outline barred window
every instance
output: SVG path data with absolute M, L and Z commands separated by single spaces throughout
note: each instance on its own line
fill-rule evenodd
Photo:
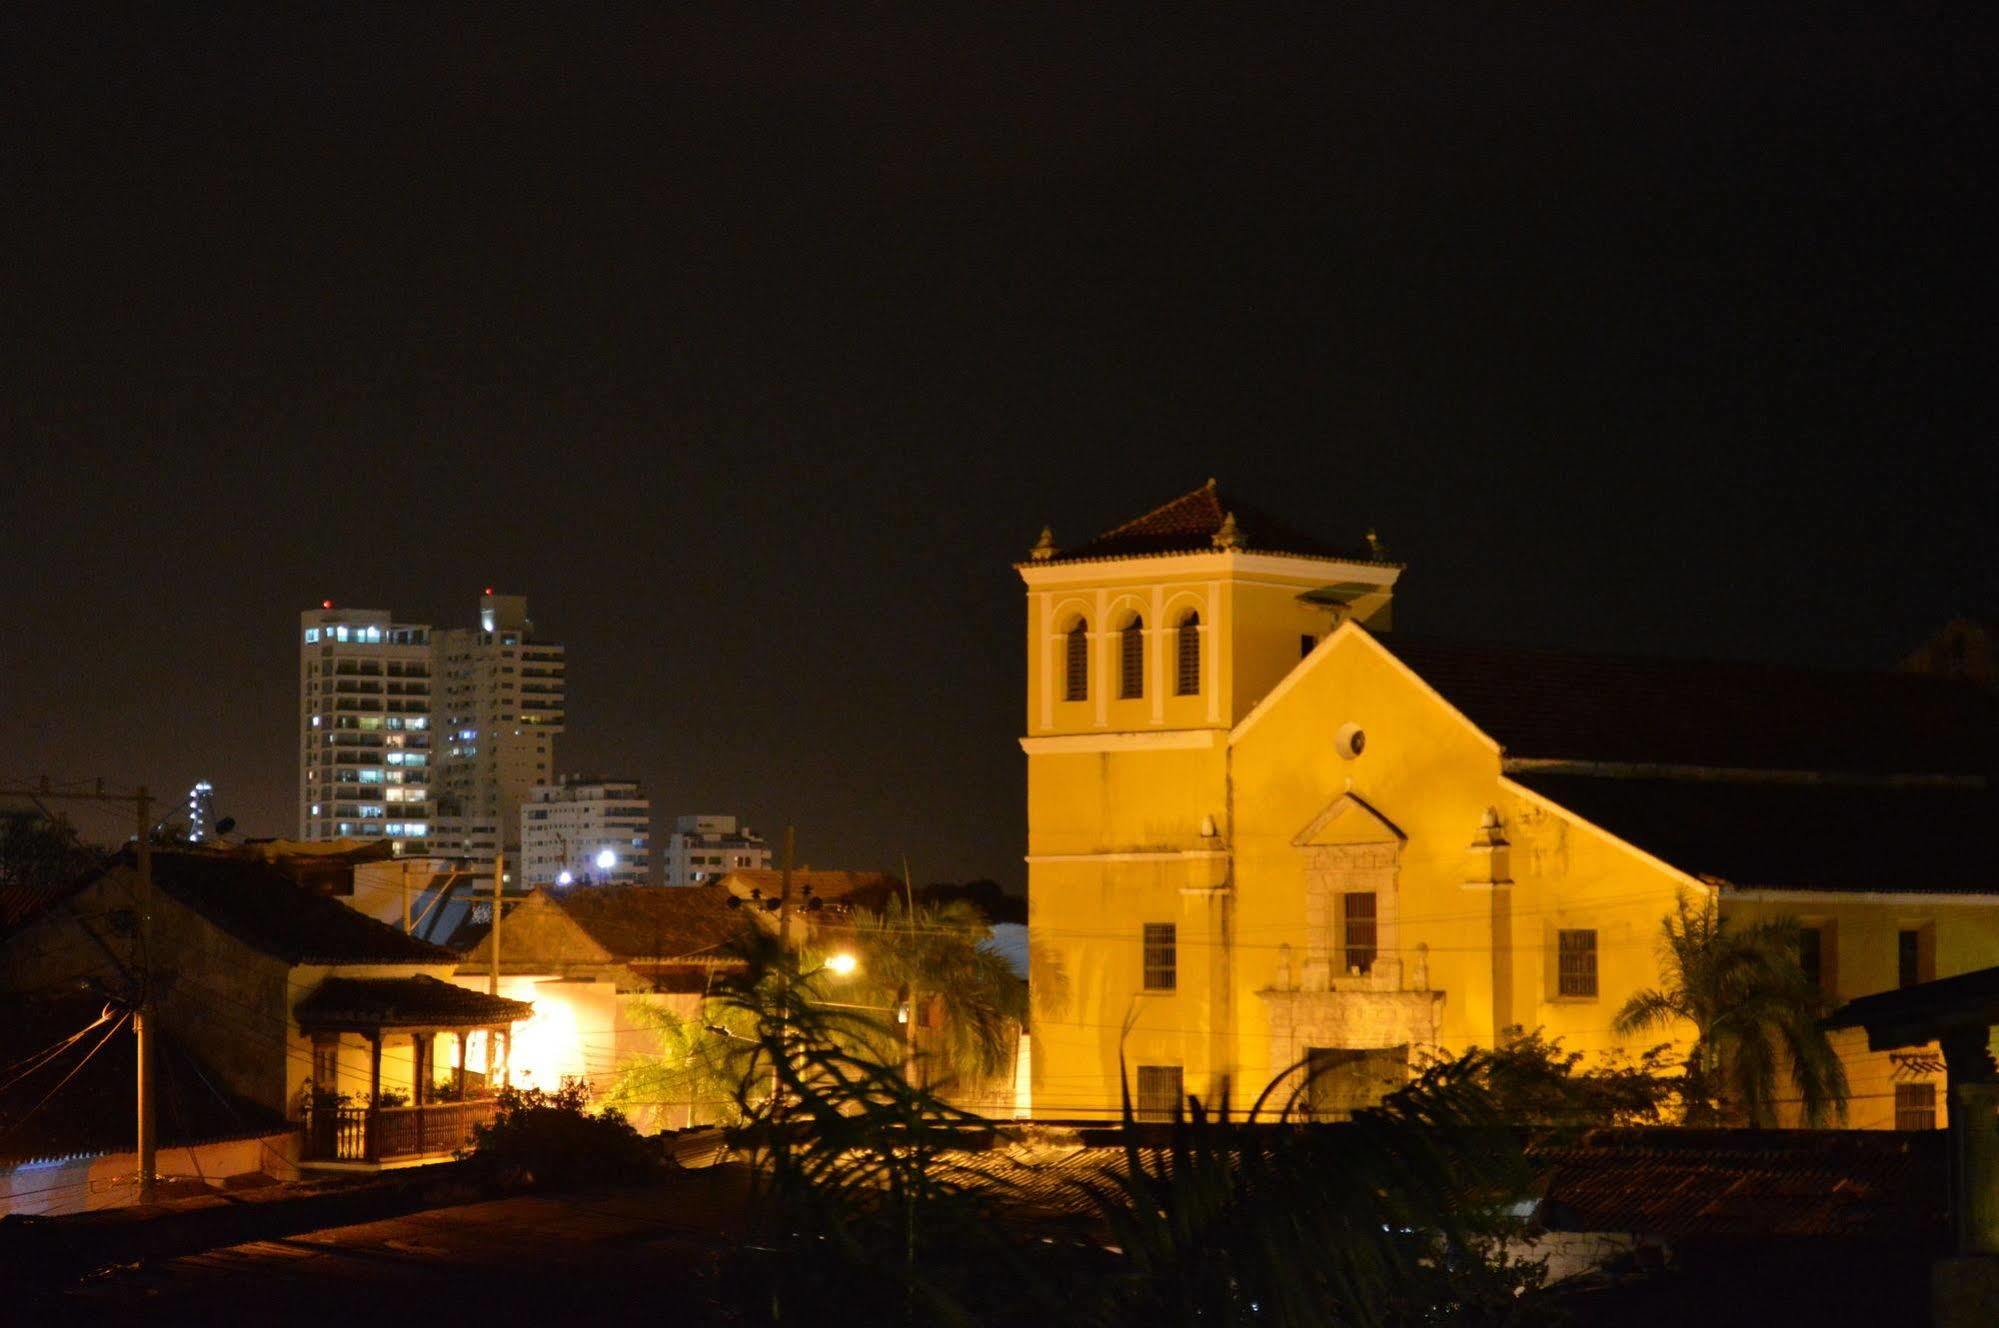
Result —
M 1342 919 L 1345 972 L 1369 973 L 1378 954 L 1378 921 L 1376 892 L 1346 892 L 1342 898 Z
M 1068 632 L 1066 638 L 1065 681 L 1064 699 L 1068 701 L 1082 701 L 1088 698 L 1088 622 L 1080 619 Z
M 1900 1131 L 1927 1131 L 1937 1129 L 1935 1084 L 1931 1083 L 1902 1083 L 1895 1085 L 1895 1128 Z
M 1182 1066 L 1139 1065 L 1137 1069 L 1136 1118 L 1143 1121 L 1172 1121 L 1180 1111 L 1183 1103 L 1183 1083 Z
M 1177 925 L 1172 923 L 1145 923 L 1143 927 L 1143 988 L 1149 991 L 1174 991 L 1177 987 Z
M 1144 631 L 1142 617 L 1135 615 L 1120 633 L 1120 699 L 1137 699 L 1143 697 Z
M 1594 997 L 1598 996 L 1597 933 L 1594 929 L 1558 930 L 1558 995 L 1565 997 Z
M 1200 635 L 1200 618 L 1197 611 L 1189 611 L 1178 623 L 1176 645 L 1176 694 L 1183 696 L 1199 695 L 1201 682 Z

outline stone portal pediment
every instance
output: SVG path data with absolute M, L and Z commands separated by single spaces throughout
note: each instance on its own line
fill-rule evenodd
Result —
M 1369 844 L 1401 844 L 1407 838 L 1400 829 L 1357 794 L 1346 791 L 1313 818 L 1291 841 L 1295 847 L 1318 847 Z

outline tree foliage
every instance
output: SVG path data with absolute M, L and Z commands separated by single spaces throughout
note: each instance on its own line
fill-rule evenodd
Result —
M 1084 1184 L 1123 1259 L 1095 1317 L 1104 1323 L 1162 1325 L 1280 1324 L 1311 1328 L 1375 1328 L 1418 1323 L 1505 1323 L 1527 1312 L 1546 1266 L 1506 1252 L 1519 1224 L 1511 1207 L 1531 1179 L 1524 1152 L 1492 1092 L 1493 1055 L 1475 1052 L 1428 1065 L 1411 1082 L 1345 1124 L 1305 1124 L 1287 1109 L 1309 1092 L 1310 1076 L 1287 1072 L 1235 1123 L 1225 1099 L 1212 1111 L 1193 1098 L 1172 1122 L 1164 1147 L 1146 1149 L 1133 1129 L 1128 1089 L 1124 1154 L 1102 1180 Z M 1286 1101 L 1271 1101 L 1284 1084 L 1293 1084 Z
M 859 986 L 878 1004 L 889 1006 L 925 1006 L 938 1013 L 934 1034 L 922 1042 L 917 1078 L 946 1088 L 988 1080 L 1011 1071 L 1028 1004 L 1027 988 L 1002 956 L 987 946 L 992 932 L 984 914 L 970 902 L 918 903 L 912 913 L 901 900 L 890 900 L 880 914 L 863 914 L 853 925 L 859 960 Z M 907 1032 L 913 1033 L 919 1021 L 919 1010 L 909 1008 Z
M 665 1166 L 665 1156 L 657 1140 L 643 1138 L 616 1109 L 590 1113 L 586 1089 L 573 1080 L 554 1090 L 503 1088 L 498 1095 L 498 1110 L 492 1122 L 475 1126 L 473 1147 L 464 1154 L 493 1169 L 519 1171 L 537 1185 L 589 1184 L 636 1180 Z
M 1784 1086 L 1794 1088 L 1805 1124 L 1816 1128 L 1844 1118 L 1849 1089 L 1843 1067 L 1820 1022 L 1830 1006 L 1822 990 L 1805 975 L 1798 958 L 1803 929 L 1794 919 L 1778 918 L 1738 928 L 1727 924 L 1711 896 L 1697 903 L 1683 893 L 1663 923 L 1660 951 L 1663 985 L 1635 993 L 1617 1013 L 1613 1028 L 1622 1035 L 1692 1024 L 1696 1035 L 1685 1062 L 1683 1085 L 1687 1124 L 1773 1126 Z

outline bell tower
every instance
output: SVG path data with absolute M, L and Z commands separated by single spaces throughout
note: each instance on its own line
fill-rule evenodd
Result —
M 1126 1050 L 1142 1085 L 1172 1084 L 1214 1100 L 1232 1074 L 1233 857 L 1228 756 L 1231 731 L 1339 623 L 1351 617 L 1377 631 L 1386 629 L 1398 568 L 1373 540 L 1364 551 L 1340 551 L 1301 537 L 1223 496 L 1212 481 L 1078 546 L 1064 549 L 1047 529 L 1017 568 L 1027 589 L 1026 730 L 1031 991 L 1034 995 L 1033 1096 L 1040 1115 L 1116 1115 L 1123 1094 L 1115 1070 Z

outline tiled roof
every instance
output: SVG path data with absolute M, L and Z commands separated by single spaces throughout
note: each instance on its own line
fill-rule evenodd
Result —
M 1379 642 L 1504 748 L 1506 757 L 1837 773 L 1991 775 L 1999 765 L 1999 697 L 1967 683 L 1902 673 L 1812 670 L 1765 665 L 1597 655 L 1432 641 L 1391 633 Z
M 1988 1028 L 1999 1021 L 1999 966 L 1983 969 L 1857 998 L 1840 1007 L 1825 1023 L 1830 1028 L 1867 1027 L 1874 1051 L 1934 1040 L 1939 1030 L 1950 1027 Z
M 619 960 L 669 958 L 717 951 L 744 930 L 747 915 L 729 904 L 729 893 L 718 884 L 688 887 L 627 885 L 607 886 L 575 886 L 546 892 L 597 943 Z
M 1999 862 L 1990 851 L 1992 827 L 1999 824 L 1999 798 L 1991 789 L 1929 784 L 1873 784 L 1604 777 L 1515 771 L 1510 778 L 1689 875 L 1713 877 L 1741 887 L 1866 891 L 1999 892 Z
M 887 872 L 846 870 L 795 870 L 791 873 L 794 906 L 801 906 L 814 899 L 828 903 L 851 902 L 864 907 L 879 907 L 891 893 L 900 894 L 904 888 L 901 879 Z M 739 869 L 727 873 L 716 883 L 719 887 L 745 899 L 754 893 L 763 898 L 776 899 L 781 895 L 783 874 L 779 870 Z
M 106 1038 L 107 1024 L 93 1030 L 0 1093 L 0 1168 L 38 1160 L 128 1152 L 135 1149 L 133 1103 L 134 1037 L 128 1020 Z M 162 1031 L 156 1043 L 157 1143 L 163 1149 L 284 1132 L 291 1128 L 279 1114 L 229 1094 L 171 1033 Z M 0 1026 L 0 1065 L 16 1066 L 97 1020 L 104 1006 L 101 998 L 83 993 L 12 1001 Z M 34 1108 L 54 1089 L 45 1107 Z
M 1658 1128 L 1596 1130 L 1565 1141 L 1529 1146 L 1529 1158 L 1543 1178 L 1537 1220 L 1552 1230 L 1743 1240 L 1804 1236 L 1882 1236 L 1919 1239 L 1941 1235 L 1945 1221 L 1945 1136 L 1944 1132 L 1696 1130 Z M 947 1153 L 950 1164 L 1001 1186 L 1009 1204 L 1040 1216 L 1090 1215 L 1094 1208 L 1081 1184 L 1104 1185 L 1106 1172 L 1125 1165 L 1119 1129 L 1082 1129 L 1070 1143 L 1034 1142 L 1035 1130 L 987 1150 Z M 1164 1130 L 1141 1125 L 1133 1138 L 1148 1168 L 1171 1160 Z
M 157 851 L 152 855 L 155 886 L 248 946 L 291 963 L 332 963 L 436 964 L 456 962 L 453 952 L 405 935 L 326 896 L 301 888 L 275 866 L 250 858 L 213 853 Z M 132 866 L 129 854 L 119 860 L 127 870 Z
M 400 978 L 327 978 L 298 1004 L 293 1012 L 300 1026 L 307 1029 L 364 1029 L 388 1027 L 465 1027 L 507 1024 L 531 1016 L 532 1004 L 473 991 L 423 974 Z
M 1636 1129 L 1594 1131 L 1572 1143 L 1535 1148 L 1530 1155 L 1548 1174 L 1538 1218 L 1553 1230 L 1627 1233 L 1708 1240 L 1864 1236 L 1918 1239 L 1943 1233 L 1947 1198 L 1945 1132 Z
M 1252 551 L 1284 553 L 1352 562 L 1371 563 L 1381 561 L 1364 548 L 1339 548 L 1289 529 L 1256 509 L 1221 493 L 1212 479 L 1208 483 L 1076 547 L 1060 550 L 1047 562 L 1064 562 L 1133 557 L 1185 552 L 1211 552 L 1215 547 L 1214 538 L 1232 513 L 1241 548 Z

